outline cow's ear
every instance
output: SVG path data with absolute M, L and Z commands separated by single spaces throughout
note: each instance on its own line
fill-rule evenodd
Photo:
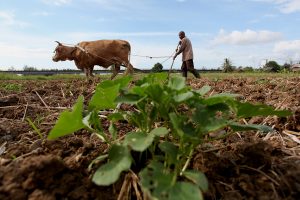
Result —
M 60 42 L 56 41 L 55 42 L 59 44 L 57 45 L 62 45 Z

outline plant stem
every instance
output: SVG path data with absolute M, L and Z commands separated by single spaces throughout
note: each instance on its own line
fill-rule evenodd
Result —
M 100 130 L 94 129 L 91 128 L 86 126 L 85 129 L 91 132 L 96 134 L 97 137 L 109 145 L 113 144 L 109 141 L 109 140 L 107 136 L 102 132 Z
M 191 148 L 191 150 L 188 156 L 188 158 L 180 173 L 180 175 L 181 177 L 183 173 L 187 168 L 191 160 L 194 150 L 194 148 Z

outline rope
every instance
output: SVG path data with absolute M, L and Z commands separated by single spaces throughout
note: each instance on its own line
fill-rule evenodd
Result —
M 172 57 L 173 57 L 176 52 L 176 51 L 169 56 L 150 56 L 140 55 L 132 54 L 132 56 L 139 57 L 143 57 L 152 59 L 155 58 L 168 58 L 161 62 L 161 64 L 162 64 L 167 61 Z
M 174 53 L 165 60 L 160 63 L 162 64 L 167 61 L 175 55 L 176 51 Z
M 132 54 L 132 56 L 139 57 L 144 57 L 152 59 L 155 58 L 166 58 L 171 56 L 148 56 L 140 55 Z

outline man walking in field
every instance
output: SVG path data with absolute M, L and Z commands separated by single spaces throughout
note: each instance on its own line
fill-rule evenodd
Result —
M 185 36 L 185 32 L 184 31 L 180 31 L 179 34 L 180 42 L 179 40 L 179 45 L 180 45 L 179 49 L 176 49 L 176 52 L 173 58 L 173 61 L 181 52 L 182 54 L 182 64 L 181 68 L 183 76 L 183 77 L 187 78 L 187 73 L 188 71 L 192 73 L 196 78 L 200 78 L 200 76 L 198 72 L 194 69 L 193 58 L 193 51 L 191 41 Z

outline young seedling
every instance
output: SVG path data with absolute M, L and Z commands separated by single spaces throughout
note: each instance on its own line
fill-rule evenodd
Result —
M 31 127 L 35 130 L 33 131 L 38 134 L 41 140 L 42 138 L 43 140 L 43 136 L 41 132 L 40 131 L 30 119 L 31 118 L 26 118 L 26 119 Z

